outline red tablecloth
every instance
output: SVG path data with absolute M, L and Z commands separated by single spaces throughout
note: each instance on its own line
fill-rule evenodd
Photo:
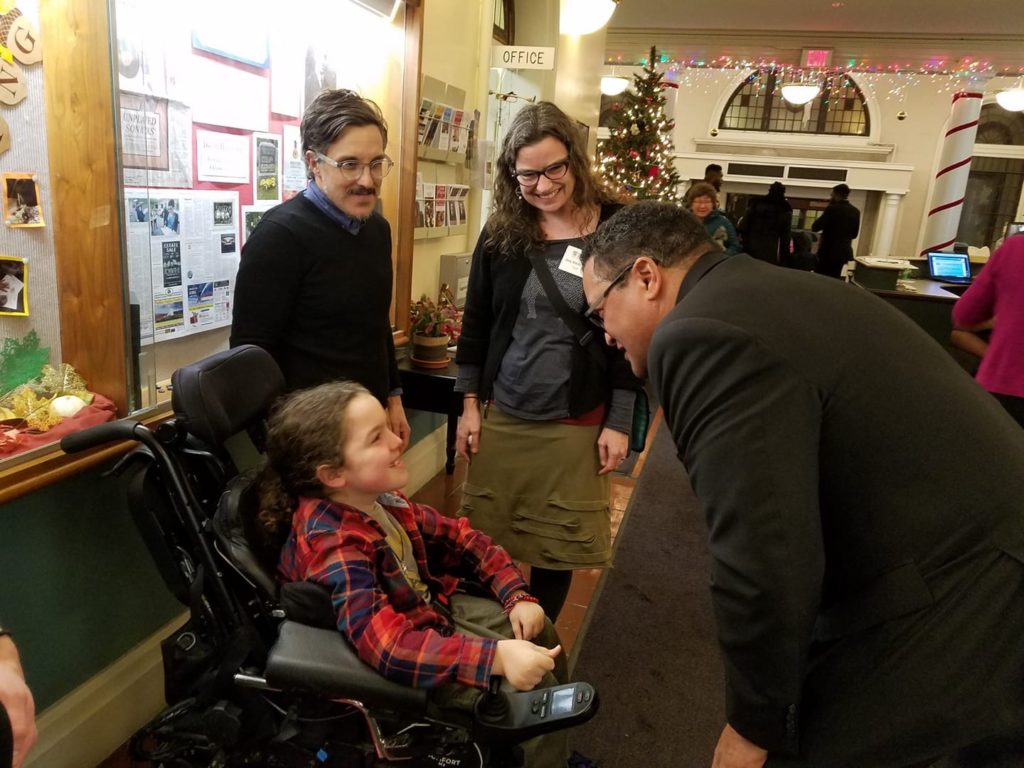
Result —
M 115 404 L 101 394 L 94 394 L 93 402 L 83 408 L 75 415 L 64 420 L 44 433 L 31 430 L 20 430 L 14 438 L 3 439 L 10 428 L 0 423 L 0 457 L 5 458 L 46 445 L 56 443 L 64 436 L 98 424 L 115 420 L 117 417 Z

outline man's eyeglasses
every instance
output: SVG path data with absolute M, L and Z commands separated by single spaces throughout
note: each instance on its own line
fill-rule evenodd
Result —
M 584 314 L 585 318 L 602 330 L 605 330 L 604 319 L 600 312 L 607 298 L 612 290 L 625 279 L 635 265 L 637 260 L 634 260 L 616 275 L 595 302 L 589 305 Z
M 549 165 L 540 170 L 531 170 L 513 171 L 512 175 L 522 187 L 531 187 L 536 185 L 542 175 L 549 179 L 554 181 L 563 178 L 569 170 L 570 165 L 568 157 L 566 159 Z
M 363 163 L 356 160 L 348 160 L 336 161 L 319 152 L 315 153 L 318 160 L 333 166 L 339 170 L 343 178 L 348 181 L 355 181 L 362 177 L 365 168 L 369 168 L 371 177 L 378 181 L 388 175 L 394 164 L 392 160 L 386 156 L 367 163 Z

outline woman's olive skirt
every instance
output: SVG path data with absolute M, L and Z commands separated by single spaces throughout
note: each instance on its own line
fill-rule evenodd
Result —
M 602 427 L 569 425 L 556 422 L 522 420 L 492 407 L 483 422 L 479 453 L 474 454 L 465 483 L 459 516 L 467 517 L 473 527 L 488 534 L 518 561 L 534 566 L 558 570 L 607 567 L 611 562 L 609 476 L 598 476 L 600 465 L 597 442 Z

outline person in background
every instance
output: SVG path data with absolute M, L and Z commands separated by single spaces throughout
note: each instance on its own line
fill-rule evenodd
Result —
M 0 627 L 0 764 L 21 768 L 37 737 L 33 696 L 26 683 L 18 652 L 9 632 Z
M 853 259 L 852 241 L 859 233 L 860 211 L 849 202 L 850 187 L 844 183 L 833 187 L 829 204 L 821 215 L 812 223 L 812 231 L 821 233 L 821 239 L 817 251 L 818 273 L 839 278 L 845 264 Z
M 260 502 L 257 526 L 268 541 L 281 541 L 278 572 L 285 582 L 315 582 L 329 590 L 339 631 L 350 641 L 360 658 L 386 678 L 408 686 L 431 689 L 430 701 L 439 708 L 469 712 L 493 675 L 500 675 L 516 691 L 556 685 L 568 678 L 556 632 L 526 588 L 525 580 L 505 551 L 467 524 L 414 502 L 394 490 L 408 483 L 408 473 L 401 459 L 403 440 L 389 429 L 386 414 L 379 401 L 358 383 L 333 382 L 291 394 L 271 416 L 267 430 L 267 462 L 256 482 Z M 563 730 L 524 745 L 530 767 L 565 768 L 567 732 Z M 483 598 L 456 591 L 462 577 L 475 579 L 490 595 Z
M 474 251 L 456 361 L 459 367 L 455 390 L 463 394 L 463 412 L 457 431 L 457 452 L 470 461 L 460 514 L 504 547 L 518 561 L 530 565 L 530 589 L 553 622 L 566 600 L 574 568 L 605 568 L 611 561 L 609 477 L 628 454 L 635 392 L 641 385 L 624 360 L 591 331 L 587 340 L 580 339 L 562 317 L 585 309 L 580 254 L 586 238 L 619 207 L 602 189 L 590 168 L 584 145 L 573 120 L 552 103 L 544 102 L 524 107 L 511 122 L 496 162 L 493 209 Z M 536 271 L 544 268 L 557 294 L 553 299 Z
M 388 129 L 377 105 L 348 89 L 321 91 L 305 110 L 300 128 L 309 184 L 303 193 L 267 211 L 243 247 L 237 279 L 230 345 L 253 344 L 266 348 L 281 368 L 288 388 L 293 390 L 343 378 L 360 382 L 386 406 L 392 428 L 407 445 L 411 431 L 403 408 L 390 319 L 393 277 L 391 231 L 388 222 L 376 211 L 382 181 L 394 164 L 385 153 Z
M 777 181 L 772 183 L 767 194 L 753 199 L 750 203 L 738 227 L 739 234 L 742 240 L 743 252 L 754 257 L 772 264 L 790 266 L 790 255 L 792 208 L 785 196 L 786 187 Z
M 688 190 L 684 199 L 684 204 L 702 223 L 712 241 L 728 255 L 734 255 L 740 253 L 742 249 L 736 230 L 731 221 L 718 208 L 718 196 L 714 187 L 710 184 L 702 182 L 694 185 Z
M 1006 239 L 1001 247 L 996 250 L 967 290 L 954 304 L 952 315 L 955 328 L 971 331 L 985 327 L 993 318 L 998 320 L 994 324 L 977 373 L 977 381 L 999 401 L 1018 423 L 1024 426 L 1024 236 L 1016 235 Z
M 720 164 L 712 163 L 707 165 L 705 169 L 704 182 L 713 186 L 716 192 L 720 193 L 724 177 L 723 169 Z
M 951 755 L 942 768 L 1024 766 L 1024 432 L 917 324 L 871 293 L 836 281 L 719 253 L 701 226 L 674 204 L 646 201 L 625 208 L 600 227 L 584 253 L 584 284 L 592 317 L 602 323 L 608 341 L 623 349 L 637 376 L 650 375 L 675 446 L 708 523 L 712 599 L 725 672 L 727 721 L 715 751 L 712 768 L 920 768 Z M 829 326 L 806 322 L 808 317 L 827 317 Z

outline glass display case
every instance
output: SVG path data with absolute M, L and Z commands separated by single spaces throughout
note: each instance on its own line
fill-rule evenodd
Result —
M 4 338 L 0 389 L 0 500 L 58 477 L 67 461 L 55 446 L 60 435 L 103 419 L 165 415 L 171 374 L 179 366 L 228 347 L 235 276 L 245 239 L 267 209 L 303 191 L 307 182 L 298 129 L 305 105 L 323 88 L 347 87 L 379 103 L 389 126 L 388 152 L 397 164 L 381 190 L 381 212 L 393 225 L 395 293 L 393 324 L 400 338 L 407 323 L 413 228 L 400 226 L 414 217 L 415 129 L 421 25 L 419 2 L 372 4 L 332 0 L 297 0 L 285 6 L 250 0 L 188 0 L 157 10 L 148 0 L 17 0 L 14 9 L 0 17 L 0 40 L 14 55 L 12 63 L 0 58 L 7 93 L 0 94 L 0 171 L 3 175 L 5 237 L 0 252 L 0 331 Z

